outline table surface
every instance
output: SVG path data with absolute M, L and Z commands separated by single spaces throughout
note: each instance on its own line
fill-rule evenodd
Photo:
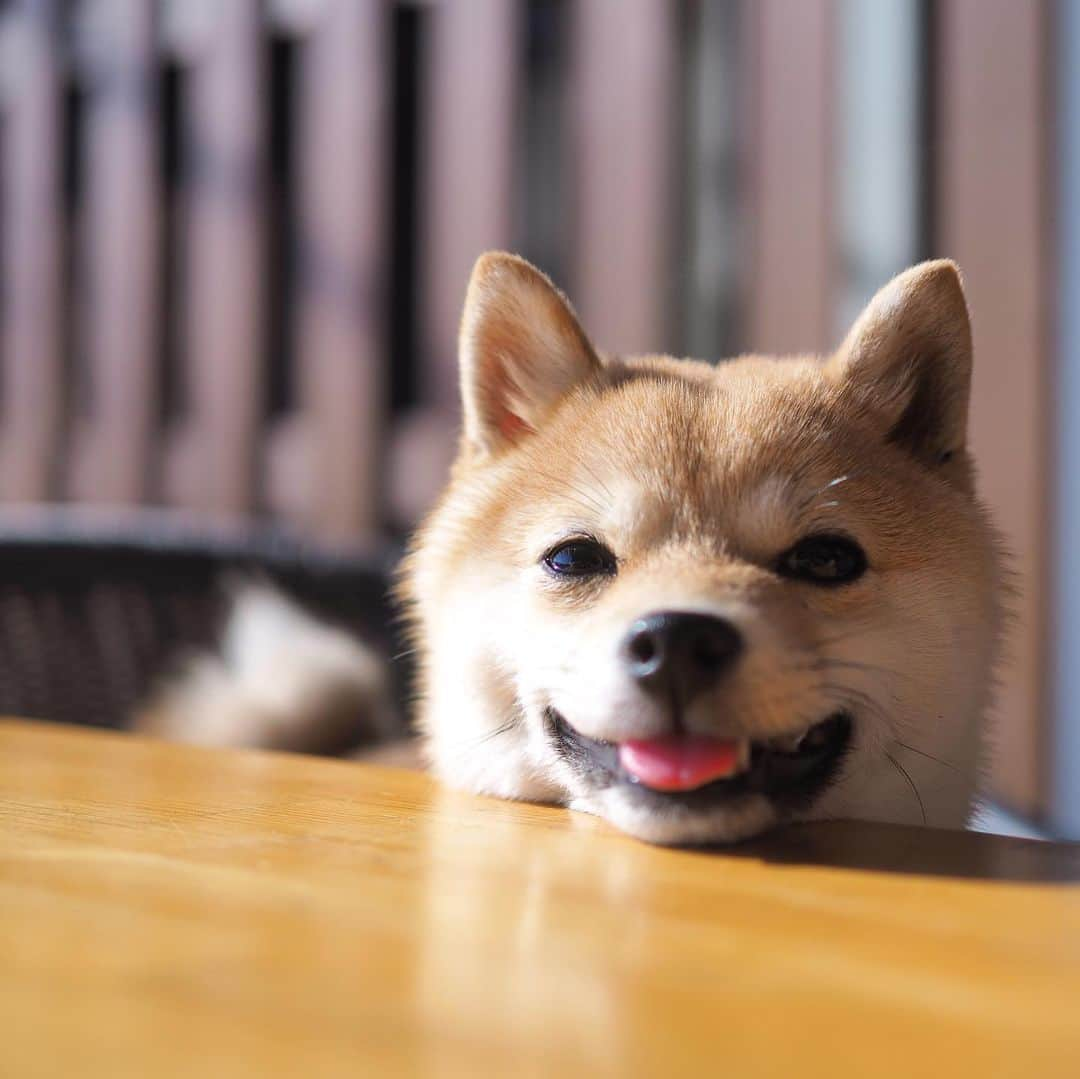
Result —
M 381 1075 L 685 1074 L 904 1075 L 1080 1075 L 1080 846 L 852 823 L 804 826 L 732 851 L 682 851 L 651 848 L 568 811 L 481 799 L 447 791 L 423 775 L 339 761 L 179 747 L 118 735 L 12 722 L 0 722 L 0 1057 L 4 1076 Z

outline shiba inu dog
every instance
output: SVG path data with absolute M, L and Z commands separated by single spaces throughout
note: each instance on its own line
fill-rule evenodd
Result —
M 566 299 L 540 271 L 513 255 L 493 253 L 479 259 L 469 284 L 459 340 L 464 431 L 448 488 L 411 546 L 400 585 L 419 666 L 417 725 L 427 763 L 444 782 L 481 794 L 558 803 L 601 816 L 640 839 L 669 844 L 735 841 L 791 820 L 843 817 L 963 827 L 975 795 L 1002 620 L 1003 556 L 998 538 L 976 494 L 965 434 L 973 355 L 968 313 L 957 268 L 948 261 L 927 262 L 900 275 L 879 291 L 831 357 L 740 357 L 715 365 L 661 356 L 604 356 L 594 348 Z M 378 714 L 381 676 L 362 646 L 293 608 L 286 597 L 257 587 L 238 591 L 219 655 L 204 657 L 151 704 L 141 725 L 159 734 L 213 743 L 317 748 L 319 731 L 339 730 L 343 717 Z
M 948 261 L 927 262 L 896 277 L 872 300 L 836 353 L 826 358 L 745 356 L 715 365 L 660 356 L 604 356 L 594 348 L 565 297 L 540 272 L 513 255 L 493 253 L 479 259 L 469 285 L 459 340 L 464 431 L 449 487 L 411 546 L 402 589 L 420 662 L 418 725 L 430 766 L 445 782 L 483 794 L 559 803 L 600 816 L 639 838 L 660 843 L 732 842 L 790 820 L 842 817 L 963 827 L 973 803 L 1001 625 L 1002 557 L 998 537 L 976 495 L 966 432 L 973 345 L 958 269 Z

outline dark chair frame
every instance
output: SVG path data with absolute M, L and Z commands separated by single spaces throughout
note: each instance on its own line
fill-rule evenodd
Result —
M 400 623 L 389 591 L 397 550 L 334 552 L 304 544 L 277 529 L 247 525 L 235 528 L 195 528 L 170 513 L 134 510 L 119 515 L 51 510 L 0 515 L 0 714 L 122 729 L 153 687 L 184 656 L 212 645 L 220 629 L 230 580 L 240 576 L 256 577 L 274 584 L 303 607 L 358 636 L 388 660 L 397 697 L 402 700 L 409 675 L 396 639 Z

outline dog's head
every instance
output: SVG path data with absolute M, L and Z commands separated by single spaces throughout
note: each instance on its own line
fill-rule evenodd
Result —
M 994 535 L 974 495 L 965 439 L 972 343 L 959 276 L 951 262 L 926 263 L 896 278 L 872 301 L 838 351 L 829 359 L 744 357 L 715 366 L 666 358 L 600 358 L 564 298 L 536 269 L 509 255 L 481 258 L 469 287 L 460 340 L 464 418 L 463 442 L 451 486 L 414 546 L 408 581 L 422 661 L 422 723 L 435 769 L 450 782 L 502 796 L 557 800 L 600 814 L 634 835 L 660 842 L 724 841 L 744 837 L 785 819 L 828 815 L 959 824 L 967 813 L 997 633 L 998 563 Z

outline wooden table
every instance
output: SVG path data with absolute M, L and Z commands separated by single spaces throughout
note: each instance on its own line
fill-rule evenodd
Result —
M 647 847 L 581 815 L 448 793 L 424 776 L 343 762 L 185 748 L 114 735 L 0 722 L 0 1072 L 5 1076 L 331 1076 L 729 1075 L 1080 1076 L 1080 847 L 848 823 L 794 829 L 735 852 L 674 851 Z

